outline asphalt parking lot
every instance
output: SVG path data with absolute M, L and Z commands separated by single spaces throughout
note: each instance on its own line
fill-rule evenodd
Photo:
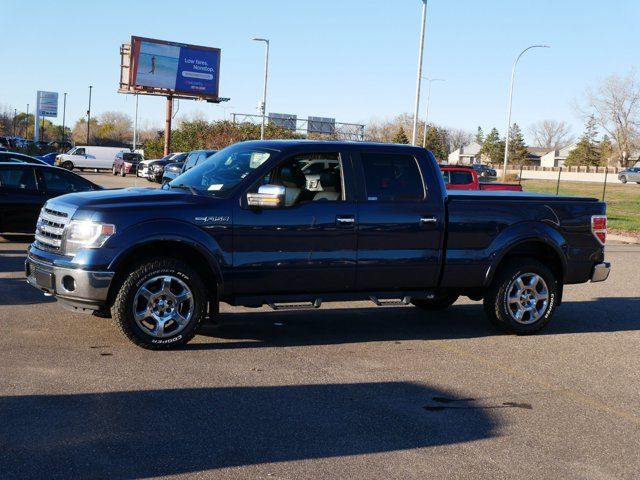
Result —
M 426 314 L 412 307 L 377 307 L 365 302 L 328 304 L 315 311 L 290 312 L 222 307 L 218 325 L 208 325 L 184 350 L 154 353 L 137 348 L 120 336 L 109 320 L 69 312 L 25 283 L 22 271 L 28 239 L 17 237 L 0 243 L 0 478 L 263 478 L 267 479 L 370 478 L 525 478 L 574 479 L 638 478 L 640 433 L 640 246 L 613 245 L 606 248 L 614 269 L 607 283 L 567 286 L 564 302 L 543 334 L 526 337 L 500 335 L 486 321 L 480 304 L 463 299 L 445 312 Z M 86 174 L 106 186 L 154 186 L 145 180 Z

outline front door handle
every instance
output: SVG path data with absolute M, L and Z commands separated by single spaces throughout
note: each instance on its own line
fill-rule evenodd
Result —
M 420 219 L 420 224 L 423 225 L 432 224 L 436 224 L 438 221 L 437 217 L 429 217 L 421 216 Z
M 355 217 L 350 215 L 338 215 L 336 218 L 336 223 L 341 226 L 351 226 L 355 224 Z

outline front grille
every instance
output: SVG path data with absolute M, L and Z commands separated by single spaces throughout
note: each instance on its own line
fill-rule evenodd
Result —
M 45 204 L 40 214 L 37 224 L 35 235 L 35 242 L 37 247 L 43 250 L 58 252 L 61 250 L 65 226 L 70 222 L 71 216 L 68 212 L 53 208 Z

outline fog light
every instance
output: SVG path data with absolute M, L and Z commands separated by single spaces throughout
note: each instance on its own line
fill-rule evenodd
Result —
M 67 275 L 63 277 L 62 281 L 62 285 L 64 289 L 70 292 L 74 291 L 76 287 L 74 278 L 71 278 L 73 277 Z

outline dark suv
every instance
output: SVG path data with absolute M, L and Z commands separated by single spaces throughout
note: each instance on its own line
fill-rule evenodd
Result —
M 181 174 L 189 170 L 207 159 L 217 152 L 217 150 L 195 150 L 188 153 L 184 159 L 182 165 L 179 170 L 175 168 L 164 169 L 161 183 L 165 184 L 171 181 Z

